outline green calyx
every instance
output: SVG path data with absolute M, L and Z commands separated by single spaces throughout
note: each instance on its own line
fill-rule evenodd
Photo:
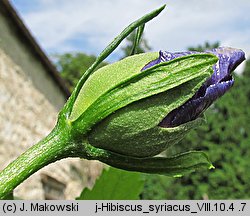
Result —
M 193 95 L 202 84 L 213 72 L 212 67 L 217 61 L 217 57 L 211 54 L 197 54 L 181 57 L 174 60 L 156 65 L 144 71 L 140 70 L 149 62 L 157 58 L 159 53 L 149 53 L 132 56 L 98 70 L 93 73 L 95 66 L 111 52 L 137 25 L 139 33 L 148 18 L 156 15 L 165 7 L 163 6 L 132 24 L 121 33 L 101 54 L 97 61 L 84 75 L 81 79 L 62 113 L 62 119 L 64 117 L 78 141 L 84 143 L 82 158 L 99 160 L 112 166 L 128 170 L 152 173 L 157 173 L 166 174 L 171 176 L 181 174 L 194 168 L 202 166 L 210 167 L 211 165 L 204 153 L 200 152 L 190 152 L 170 158 L 162 158 L 152 157 L 177 142 L 191 129 L 201 124 L 204 120 L 201 118 L 174 128 L 163 128 L 158 126 L 159 122 L 172 110 L 184 103 Z M 138 34 L 138 41 L 141 35 Z M 144 20 L 140 26 L 141 20 Z
M 187 132 L 201 124 L 204 120 L 200 118 L 174 128 L 165 128 L 158 126 L 164 117 L 170 112 L 180 106 L 192 97 L 205 80 L 213 73 L 212 66 L 217 60 L 216 56 L 209 54 L 197 54 L 181 57 L 168 62 L 161 63 L 150 68 L 144 71 L 140 71 L 147 63 L 157 57 L 157 53 L 147 53 L 133 56 L 113 64 L 103 67 L 90 76 L 80 91 L 72 110 L 69 120 L 74 131 L 87 137 L 88 143 L 93 146 L 127 156 L 138 157 L 149 157 L 157 155 L 182 139 Z
M 198 167 L 211 167 L 211 164 L 203 152 L 188 152 L 180 155 L 176 155 L 171 158 L 160 158 L 155 156 L 179 141 L 192 129 L 198 126 L 204 122 L 204 118 L 200 117 L 195 120 L 173 128 L 163 128 L 158 125 L 168 113 L 180 106 L 190 99 L 205 81 L 213 72 L 212 66 L 218 61 L 217 56 L 210 54 L 194 54 L 185 56 L 166 62 L 155 65 L 143 71 L 140 70 L 149 62 L 157 58 L 158 53 L 148 53 L 146 54 L 141 54 L 126 58 L 118 62 L 104 67 L 98 70 L 89 77 L 80 89 L 72 108 L 72 112 L 68 115 L 67 122 L 78 143 L 82 142 L 84 147 L 82 155 L 78 155 L 83 158 L 98 160 L 118 168 L 135 171 L 164 174 L 172 176 L 176 176 L 194 170 Z

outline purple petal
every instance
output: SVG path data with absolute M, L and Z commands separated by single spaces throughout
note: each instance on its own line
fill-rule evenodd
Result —
M 219 59 L 219 61 L 213 66 L 214 72 L 211 77 L 211 78 L 207 80 L 206 84 L 209 85 L 213 84 L 218 83 L 226 77 L 230 75 L 233 70 L 243 61 L 245 60 L 245 55 L 243 51 L 236 49 L 229 48 L 225 47 L 221 47 L 206 52 L 215 54 Z
M 194 97 L 180 107 L 172 111 L 160 122 L 159 126 L 164 127 L 174 127 L 189 121 L 191 121 L 195 119 L 213 103 L 216 99 L 220 97 L 227 91 L 231 88 L 234 82 L 234 80 L 229 80 L 231 81 L 227 81 L 209 86 L 206 90 L 205 95 L 203 96 L 198 97 Z
M 159 58 L 152 61 L 145 65 L 141 70 L 142 71 L 147 69 L 155 65 L 160 63 L 169 61 L 178 57 L 179 57 L 191 54 L 198 53 L 196 52 L 191 51 L 185 52 L 173 53 L 165 51 L 159 51 Z
M 234 82 L 231 73 L 241 62 L 245 60 L 245 56 L 244 52 L 238 49 L 229 48 L 225 47 L 220 47 L 203 53 L 211 53 L 216 55 L 220 59 L 213 67 L 214 72 L 210 78 L 203 84 L 193 97 L 184 104 L 178 108 L 170 112 L 159 124 L 159 126 L 164 127 L 174 127 L 187 122 L 195 119 L 209 107 L 216 99 L 220 97 L 231 88 Z M 161 51 L 159 53 L 159 58 L 150 62 L 141 69 L 144 70 L 156 64 L 163 62 L 169 61 L 175 58 L 196 53 L 199 52 L 181 52 L 173 53 Z

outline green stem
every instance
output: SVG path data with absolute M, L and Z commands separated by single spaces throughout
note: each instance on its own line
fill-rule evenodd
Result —
M 48 136 L 27 150 L 26 152 L 21 155 L 14 161 L 7 166 L 0 174 L 0 199 L 6 199 L 8 196 L 14 189 L 17 186 L 34 173 L 45 166 L 51 163 L 64 158 L 75 155 L 77 149 L 75 145 L 69 142 L 69 137 L 65 132 L 64 134 L 59 130 L 53 130 Z

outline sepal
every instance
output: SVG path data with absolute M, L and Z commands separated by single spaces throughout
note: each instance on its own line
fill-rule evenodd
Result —
M 90 145 L 86 146 L 86 152 L 88 152 L 88 158 L 101 161 L 105 163 L 114 167 L 130 171 L 142 172 L 146 173 L 155 174 L 160 174 L 172 177 L 179 177 L 191 172 L 193 172 L 201 168 L 205 168 L 209 169 L 214 168 L 212 164 L 205 153 L 200 151 L 191 151 L 175 155 L 171 157 L 158 157 L 160 156 L 155 157 L 141 158 L 125 156 L 120 154 L 114 153 L 110 151 L 105 150 L 96 148 Z

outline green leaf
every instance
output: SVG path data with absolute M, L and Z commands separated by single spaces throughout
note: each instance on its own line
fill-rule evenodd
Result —
M 110 167 L 109 169 L 105 169 L 100 177 L 96 182 L 92 190 L 85 188 L 79 197 L 75 199 L 79 200 L 135 200 L 139 199 L 139 196 L 142 190 L 144 185 L 144 181 L 142 175 L 139 173 L 125 171 L 118 169 Z

